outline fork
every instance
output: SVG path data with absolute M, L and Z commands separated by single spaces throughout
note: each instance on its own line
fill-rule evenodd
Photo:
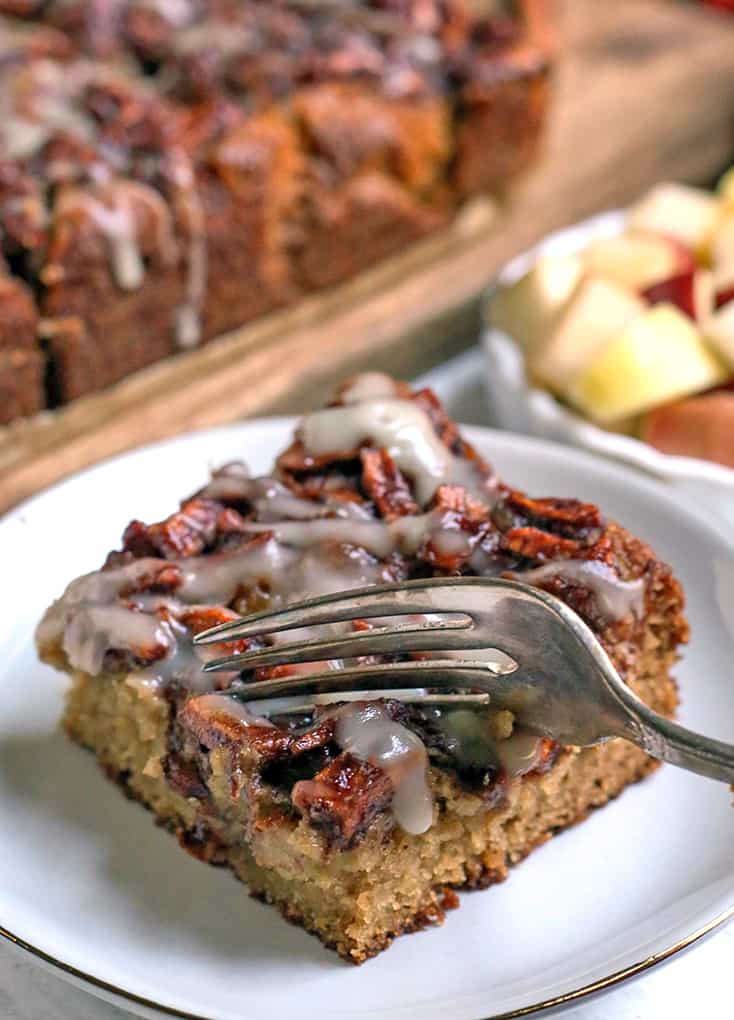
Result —
M 734 784 L 734 745 L 702 736 L 654 712 L 625 685 L 593 633 L 573 610 L 548 592 L 509 579 L 474 577 L 424 579 L 362 588 L 309 599 L 272 611 L 265 611 L 209 629 L 193 639 L 197 645 L 277 635 L 283 631 L 377 619 L 381 625 L 368 629 L 286 641 L 209 661 L 203 667 L 206 672 L 241 670 L 368 656 L 437 653 L 430 657 L 394 662 L 371 662 L 251 683 L 236 691 L 241 702 L 310 694 L 310 704 L 382 696 L 385 692 L 414 703 L 458 700 L 510 709 L 520 725 L 564 745 L 589 746 L 615 736 L 630 740 L 652 756 L 714 779 Z M 393 626 L 385 625 L 383 618 L 399 618 Z

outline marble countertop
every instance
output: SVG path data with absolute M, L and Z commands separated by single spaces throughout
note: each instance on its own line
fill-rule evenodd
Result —
M 734 951 L 734 923 L 714 933 L 668 962 L 647 972 L 637 979 L 625 983 L 606 995 L 585 1002 L 563 1013 L 582 1020 L 673 1020 L 726 1015 L 731 986 L 730 972 Z M 130 1020 L 133 1014 L 101 1000 L 69 984 L 47 969 L 39 967 L 31 957 L 7 944 L 0 946 L 0 1020 Z M 486 419 L 481 377 L 482 366 L 479 352 L 473 351 L 453 360 L 425 377 L 446 402 L 451 414 L 461 421 L 482 424 Z

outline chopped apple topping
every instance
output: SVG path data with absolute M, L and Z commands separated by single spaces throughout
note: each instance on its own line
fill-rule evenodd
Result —
M 635 234 L 627 233 L 616 237 L 602 238 L 591 242 L 584 254 L 584 262 L 588 274 L 601 277 L 632 291 L 642 291 L 664 280 L 677 277 L 685 273 L 692 274 L 695 268 L 695 260 L 687 248 L 671 238 L 650 234 Z
M 562 394 L 568 385 L 594 358 L 598 351 L 630 322 L 645 312 L 647 306 L 640 298 L 617 285 L 602 279 L 590 278 L 583 282 L 566 309 L 553 333 L 530 364 L 531 372 L 547 385 Z
M 529 355 L 542 344 L 553 328 L 580 281 L 583 266 L 580 254 L 543 258 L 526 274 L 514 284 L 500 290 L 492 302 L 491 314 L 492 324 L 510 335 Z
M 589 366 L 568 388 L 567 397 L 576 407 L 593 420 L 604 425 L 651 409 L 661 404 L 714 387 L 726 379 L 729 373 L 721 360 L 707 347 L 701 334 L 688 317 L 670 304 L 659 304 L 633 320 L 597 354 Z
M 628 229 L 671 236 L 682 242 L 694 251 L 700 259 L 708 258 L 711 242 L 721 213 L 721 203 L 718 197 L 707 191 L 667 181 L 656 186 L 631 208 L 628 218 Z
M 691 271 L 687 271 L 681 274 L 661 281 L 644 290 L 643 295 L 649 303 L 654 305 L 664 303 L 672 304 L 692 319 L 696 319 L 695 298 L 695 274 Z
M 601 426 L 632 435 L 642 435 L 667 452 L 686 452 L 673 449 L 696 415 L 719 404 L 695 404 L 693 410 L 678 411 L 691 398 L 734 380 L 734 167 L 720 181 L 716 193 L 669 181 L 655 186 L 630 209 L 624 233 L 592 240 L 583 251 L 562 256 L 540 257 L 532 269 L 512 286 L 501 289 L 492 302 L 492 322 L 510 335 L 523 350 L 529 378 Z M 666 447 L 660 430 L 669 429 L 672 446 Z M 728 463 L 719 449 L 718 455 L 694 454 Z M 663 407 L 659 420 L 650 412 Z

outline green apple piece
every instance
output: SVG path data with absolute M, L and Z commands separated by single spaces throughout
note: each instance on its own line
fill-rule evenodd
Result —
M 661 404 L 708 389 L 725 381 L 729 373 L 722 361 L 706 344 L 700 331 L 690 319 L 671 304 L 659 304 L 634 320 L 601 350 L 587 369 L 575 381 L 566 393 L 569 401 L 590 419 L 602 425 L 645 412 Z
M 686 271 L 692 271 L 694 266 L 691 254 L 670 239 L 657 234 L 624 234 L 614 237 L 598 239 L 590 243 L 584 255 L 585 268 L 590 275 L 601 277 L 632 291 L 641 291 L 663 280 L 675 277 Z
M 711 345 L 723 358 L 731 370 L 734 370 L 734 300 L 723 305 L 708 318 L 703 326 L 704 335 Z
M 711 192 L 675 183 L 670 182 L 659 184 L 648 192 L 638 203 L 632 206 L 628 215 L 628 230 L 648 232 L 670 236 L 682 242 L 694 251 L 699 258 L 706 260 L 709 255 L 710 244 L 719 220 L 722 204 L 720 198 Z
M 527 355 L 537 349 L 550 333 L 563 309 L 577 286 L 582 274 L 582 260 L 579 254 L 541 258 L 530 271 L 514 284 L 499 289 L 492 299 L 489 310 L 491 324 L 505 332 L 516 341 Z
M 600 349 L 630 322 L 644 313 L 648 305 L 638 296 L 607 280 L 590 277 L 583 280 L 561 316 L 551 336 L 530 361 L 531 375 L 547 386 L 562 394 L 581 371 L 589 364 Z

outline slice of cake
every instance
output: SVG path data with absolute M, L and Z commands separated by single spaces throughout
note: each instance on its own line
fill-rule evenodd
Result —
M 242 703 L 237 692 L 275 672 L 203 674 L 202 658 L 245 648 L 245 641 L 194 648 L 192 636 L 222 621 L 312 595 L 375 583 L 438 575 L 510 575 L 558 595 L 591 626 L 625 680 L 654 709 L 670 717 L 678 701 L 670 669 L 687 634 L 681 587 L 648 547 L 588 504 L 572 499 L 531 498 L 498 481 L 428 390 L 415 391 L 382 375 L 368 374 L 347 382 L 333 405 L 305 417 L 270 478 L 251 478 L 243 464 L 228 464 L 166 520 L 150 525 L 134 520 L 101 570 L 73 581 L 39 624 L 37 639 L 41 658 L 71 675 L 64 725 L 73 738 L 94 751 L 106 772 L 176 833 L 182 846 L 209 863 L 226 864 L 259 895 L 351 961 L 360 962 L 387 947 L 395 936 L 443 920 L 445 909 L 457 905 L 456 889 L 482 888 L 507 877 L 508 869 L 550 836 L 581 819 L 656 766 L 640 749 L 618 739 L 587 749 L 563 747 L 523 730 L 507 711 L 412 706 L 389 698 L 321 707 L 308 715 L 286 713 L 282 704 Z

